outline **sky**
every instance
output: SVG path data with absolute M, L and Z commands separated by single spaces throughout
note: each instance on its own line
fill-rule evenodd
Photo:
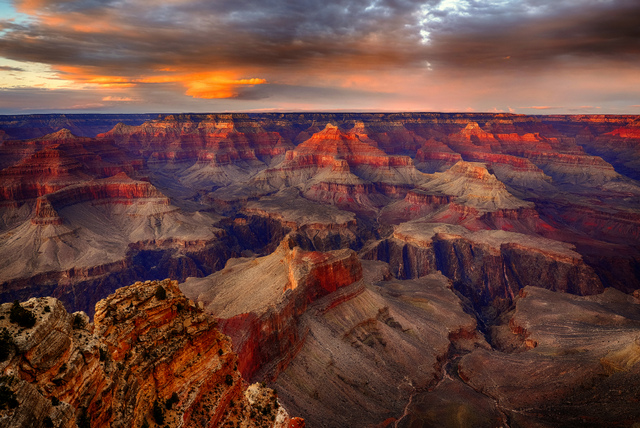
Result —
M 158 112 L 367 111 L 508 112 L 527 114 L 640 114 L 640 0 L 625 0 L 173 0 L 0 0 L 0 114 L 67 113 L 154 113 Z

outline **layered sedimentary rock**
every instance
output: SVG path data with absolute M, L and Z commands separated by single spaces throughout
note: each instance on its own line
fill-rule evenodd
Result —
M 501 182 L 520 187 L 549 190 L 551 186 L 552 178 L 545 173 L 528 159 L 502 154 L 497 154 L 478 151 L 462 152 L 463 157 L 466 161 L 475 162 L 481 162 L 485 164 Z
M 484 164 L 460 161 L 444 172 L 432 174 L 423 184 L 408 192 L 404 200 L 386 206 L 381 212 L 381 219 L 390 223 L 396 223 L 417 218 L 426 218 L 435 223 L 459 224 L 470 230 L 489 229 L 516 231 L 526 233 L 535 233 L 541 229 L 552 228 L 543 222 L 534 208 L 534 204 L 520 199 L 509 192 L 504 183 L 488 171 Z
M 142 426 L 152 421 L 161 426 L 220 426 L 229 422 L 246 426 L 293 426 L 301 421 L 292 420 L 280 405 L 274 392 L 256 385 L 249 387 L 236 368 L 238 357 L 232 352 L 230 340 L 217 329 L 215 321 L 184 297 L 174 281 L 138 283 L 121 289 L 98 304 L 93 324 L 84 313 L 69 314 L 58 300 L 51 298 L 32 298 L 21 306 L 34 315 L 35 326 L 20 328 L 9 320 L 10 304 L 2 304 L 3 349 L 8 352 L 0 366 L 4 374 L 1 383 L 3 389 L 2 426 L 13 427 L 52 426 L 106 426 L 119 427 Z
M 181 279 L 210 273 L 214 269 L 221 268 L 232 253 L 221 240 L 225 237 L 224 231 L 214 226 L 220 217 L 209 214 L 183 212 L 171 205 L 168 199 L 148 182 L 134 180 L 122 173 L 113 177 L 70 185 L 37 199 L 32 215 L 2 233 L 3 244 L 0 248 L 3 291 L 4 300 L 25 298 L 43 288 L 72 307 L 79 307 L 90 313 L 95 302 L 113 291 L 117 286 L 116 280 L 133 280 L 145 277 L 138 272 L 145 263 L 144 257 L 158 258 L 154 267 L 157 275 L 169 275 Z M 75 286 L 88 282 L 93 284 L 88 293 L 76 293 Z
M 59 166 L 59 158 L 66 158 L 77 163 L 76 168 L 82 169 L 84 173 L 102 177 L 112 175 L 122 171 L 129 173 L 140 168 L 143 163 L 141 158 L 131 158 L 109 142 L 101 141 L 86 137 L 77 137 L 65 128 L 42 137 L 28 140 L 12 140 L 4 141 L 0 147 L 0 167 L 7 168 L 3 173 L 16 177 L 20 176 L 28 178 L 38 177 L 42 178 L 46 175 L 56 177 Z
M 207 304 L 240 353 L 239 369 L 253 378 L 277 386 L 283 403 L 319 426 L 526 426 L 529 415 L 536 426 L 557 426 L 563 408 L 577 425 L 589 393 L 596 395 L 594 411 L 584 410 L 586 423 L 623 425 L 635 417 L 625 402 L 614 410 L 614 382 L 628 392 L 637 379 L 627 345 L 635 321 L 633 296 L 640 287 L 640 187 L 636 170 L 637 116 L 528 116 L 507 114 L 369 113 L 305 113 L 297 114 L 164 115 L 141 124 L 129 119 L 97 138 L 77 131 L 94 127 L 84 118 L 33 118 L 36 127 L 63 121 L 71 132 L 58 128 L 30 134 L 27 141 L 0 138 L 0 276 L 3 300 L 54 294 L 69 308 L 93 313 L 93 304 L 123 283 L 169 276 L 180 281 Z M 613 359 L 606 359 L 585 333 L 572 338 L 565 333 L 600 328 L 600 320 L 611 328 Z M 495 374 L 491 364 L 505 365 L 512 374 L 524 367 L 529 384 Z M 569 408 L 567 392 L 579 389 L 587 385 L 578 408 Z M 0 118 L 0 127 L 13 138 L 22 138 L 24 126 L 2 127 L 12 119 Z M 565 375 L 569 363 L 585 370 L 585 374 Z M 563 316 L 536 319 L 535 311 Z M 559 387 L 555 394 L 544 382 Z M 603 373 L 594 369 L 599 358 Z
M 93 137 L 99 133 L 106 132 L 119 123 L 125 123 L 129 125 L 138 125 L 157 116 L 149 114 L 111 114 L 48 114 L 46 115 L 14 115 L 0 116 L 0 128 L 8 133 L 14 139 L 26 139 L 37 138 L 57 131 L 61 129 L 68 129 L 75 135 L 87 137 Z
M 636 180 L 640 179 L 638 172 L 640 169 L 640 124 L 637 120 L 633 123 L 628 125 L 600 135 L 595 138 L 592 133 L 587 134 L 583 134 L 578 137 L 578 143 L 582 145 L 588 152 L 602 157 L 612 164 L 619 172 L 623 173 Z
M 401 422 L 406 416 L 405 408 L 418 394 L 435 386 L 444 375 L 443 364 L 451 353 L 488 346 L 476 329 L 476 321 L 464 312 L 460 301 L 450 289 L 447 279 L 436 273 L 419 280 L 373 283 L 381 276 L 373 274 L 360 285 L 354 284 L 343 288 L 335 295 L 329 295 L 319 301 L 303 316 L 302 322 L 310 330 L 296 357 L 278 377 L 274 384 L 287 407 L 305 414 L 309 425 L 334 427 L 345 426 L 381 425 L 386 426 Z M 490 415 L 485 426 L 494 426 L 502 420 L 497 412 L 486 409 Z M 366 263 L 365 269 L 370 273 L 380 269 L 379 265 Z
M 354 251 L 345 249 L 326 253 L 302 250 L 290 237 L 286 237 L 275 252 L 265 257 L 248 259 L 234 259 L 222 270 L 204 278 L 190 278 L 180 287 L 186 295 L 204 304 L 205 310 L 218 318 L 223 332 L 230 335 L 240 359 L 239 369 L 249 379 L 260 369 L 269 364 L 276 366 L 275 376 L 279 368 L 286 366 L 304 340 L 306 333 L 296 320 L 306 311 L 309 304 L 321 297 L 360 280 L 362 276 L 362 268 Z
M 483 230 L 472 232 L 461 226 L 447 225 L 418 220 L 395 226 L 393 237 L 377 242 L 362 250 L 363 258 L 388 262 L 392 273 L 398 278 L 417 278 L 439 271 L 452 280 L 456 289 L 461 292 L 488 321 L 499 311 L 508 307 L 521 288 L 530 285 L 581 295 L 599 293 L 603 291 L 602 283 L 591 267 L 585 264 L 580 254 L 576 253 L 571 245 L 547 239 L 507 231 Z
M 234 186 L 214 192 L 212 196 L 215 200 L 232 200 L 239 197 L 255 198 L 272 193 L 286 187 L 299 187 L 307 198 L 349 209 L 367 211 L 384 204 L 387 196 L 394 198 L 405 194 L 407 189 L 424 180 L 424 175 L 414 167 L 412 159 L 407 156 L 391 156 L 368 142 L 369 140 L 356 133 L 345 133 L 329 122 L 322 131 L 318 132 L 292 150 L 287 152 L 283 162 L 271 168 L 261 171 L 245 186 Z
M 377 121 L 368 121 L 367 123 L 360 121 L 356 121 L 349 133 L 357 135 L 359 139 L 371 142 L 388 154 L 394 154 L 415 153 L 419 147 L 425 143 L 425 139 L 414 132 L 407 129 L 401 120 L 381 120 Z
M 274 158 L 281 157 L 292 145 L 277 133 L 264 131 L 258 123 L 245 120 L 237 127 L 236 120 L 230 115 L 209 115 L 205 117 L 175 116 L 168 116 L 136 126 L 119 125 L 98 137 L 105 140 L 113 140 L 117 144 L 148 159 L 149 165 L 161 178 L 169 174 L 178 177 L 180 184 L 189 189 L 197 189 L 227 185 L 251 176 Z
M 302 197 L 296 188 L 288 188 L 272 196 L 264 197 L 257 201 L 250 201 L 241 212 L 248 214 L 248 223 L 259 219 L 266 221 L 277 222 L 284 230 L 296 232 L 299 244 L 308 249 L 314 249 L 322 251 L 341 248 L 348 248 L 357 249 L 361 247 L 366 238 L 363 234 L 354 213 L 347 211 L 340 210 L 331 205 L 325 205 L 310 201 Z
M 460 153 L 455 152 L 445 144 L 432 138 L 431 138 L 421 147 L 416 151 L 416 167 L 422 171 L 429 173 L 446 171 L 449 168 L 462 159 Z

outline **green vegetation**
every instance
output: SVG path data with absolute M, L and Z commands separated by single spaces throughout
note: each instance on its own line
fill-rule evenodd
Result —
M 73 328 L 76 329 L 83 329 L 86 327 L 86 323 L 84 319 L 80 314 L 76 314 L 74 317 L 73 322 Z
M 225 378 L 225 383 L 230 386 L 233 385 L 233 379 L 232 375 L 228 374 L 227 374 Z
M 80 428 L 91 428 L 91 424 L 89 416 L 88 417 L 86 408 L 80 408 L 80 413 L 77 419 L 77 427 Z
M 22 307 L 19 301 L 15 300 L 10 311 L 10 322 L 15 323 L 22 327 L 26 328 L 30 328 L 34 326 L 36 322 L 36 318 L 32 312 Z

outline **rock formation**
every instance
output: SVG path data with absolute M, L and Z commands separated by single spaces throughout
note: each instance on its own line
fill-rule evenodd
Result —
M 439 271 L 450 279 L 458 291 L 468 299 L 482 316 L 483 321 L 491 321 L 495 314 L 508 307 L 521 288 L 530 285 L 582 295 L 599 293 L 603 291 L 602 283 L 591 267 L 585 264 L 582 258 L 570 245 L 543 238 L 511 232 L 492 230 L 483 230 L 472 232 L 463 227 L 417 220 L 396 226 L 391 238 L 373 243 L 362 251 L 362 258 L 386 261 L 392 273 L 399 278 L 417 278 Z
M 288 235 L 273 253 L 265 257 L 249 259 L 232 259 L 223 270 L 204 278 L 190 278 L 180 287 L 187 296 L 204 304 L 205 310 L 219 318 L 221 329 L 232 338 L 235 351 L 240 357 L 239 368 L 245 377 L 250 378 L 260 369 L 277 360 L 277 366 L 286 367 L 304 339 L 305 334 L 295 322 L 307 309 L 308 305 L 323 296 L 334 292 L 340 288 L 360 280 L 362 276 L 362 268 L 354 251 L 345 249 L 325 253 L 302 250 Z M 237 296 L 246 296 L 240 300 Z
M 3 391 L 0 425 L 10 427 L 56 426 L 61 427 L 107 426 L 118 427 L 143 426 L 222 426 L 229 423 L 244 426 L 270 426 L 277 427 L 300 426 L 301 420 L 291 419 L 273 391 L 258 385 L 247 386 L 237 369 L 237 356 L 232 352 L 230 340 L 217 329 L 215 321 L 182 295 L 175 281 L 143 282 L 122 288 L 97 304 L 93 324 L 83 312 L 69 314 L 58 300 L 51 298 L 33 298 L 22 304 L 22 310 L 33 315 L 34 326 L 11 322 L 16 304 L 2 304 L 1 313 L 3 361 L 0 365 L 3 373 L 0 385 Z
M 550 426 L 561 424 L 566 426 L 595 425 L 630 425 L 640 417 L 639 409 L 634 402 L 637 398 L 636 387 L 640 378 L 640 311 L 640 300 L 609 288 L 600 295 L 585 297 L 553 292 L 534 287 L 527 287 L 521 291 L 514 310 L 503 317 L 504 324 L 494 329 L 495 342 L 503 349 L 473 351 L 461 359 L 458 366 L 459 376 L 474 389 L 496 400 L 514 424 L 528 426 Z

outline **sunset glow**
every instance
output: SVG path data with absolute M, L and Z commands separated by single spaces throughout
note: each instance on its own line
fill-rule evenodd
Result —
M 0 113 L 42 112 L 63 110 L 102 112 L 121 111 L 123 98 L 127 100 L 126 112 L 179 111 L 331 110 L 512 111 L 519 113 L 640 113 L 640 57 L 637 23 L 640 19 L 640 5 L 633 0 L 540 2 L 532 0 L 493 0 L 486 2 L 444 0 L 432 2 L 350 1 L 325 3 L 280 1 L 256 4 L 240 1 L 198 2 L 194 0 L 178 0 L 156 4 L 144 0 L 92 1 L 17 0 L 0 2 Z

